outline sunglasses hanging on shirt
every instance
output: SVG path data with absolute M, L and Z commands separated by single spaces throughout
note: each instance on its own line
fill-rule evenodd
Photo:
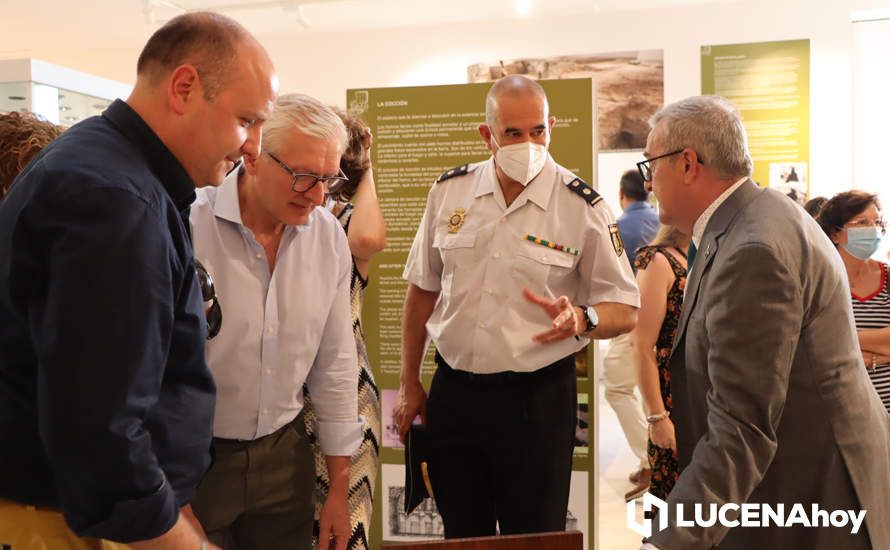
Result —
M 221 308 L 215 290 L 214 284 L 212 278 L 204 266 L 196 259 L 195 261 L 197 274 L 203 301 L 206 303 L 210 302 L 209 307 L 205 307 L 205 311 L 207 326 L 207 340 L 214 338 L 219 332 L 221 328 L 222 318 Z

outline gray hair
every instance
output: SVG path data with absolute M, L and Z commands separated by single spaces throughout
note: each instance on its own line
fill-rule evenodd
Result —
M 338 145 L 338 151 L 341 157 L 346 148 L 348 140 L 346 129 L 341 119 L 334 110 L 312 97 L 304 94 L 293 93 L 280 96 L 276 103 L 272 114 L 262 127 L 263 147 L 275 151 L 288 132 L 295 130 L 304 135 L 335 141 Z
M 696 151 L 705 165 L 710 167 L 719 178 L 728 180 L 751 176 L 753 169 L 753 162 L 747 147 L 747 135 L 738 112 L 728 100 L 718 96 L 708 95 L 689 97 L 666 106 L 651 117 L 650 124 L 653 128 L 660 122 L 662 126 L 661 144 L 666 152 L 684 148 L 690 148 Z
M 489 90 L 486 97 L 486 124 L 492 129 L 496 118 L 498 109 L 497 100 L 502 96 L 508 95 L 512 96 L 529 95 L 541 97 L 544 103 L 545 113 L 545 118 L 549 113 L 549 105 L 545 91 L 541 85 L 536 81 L 528 77 L 520 75 L 511 75 L 501 78 L 496 81 Z

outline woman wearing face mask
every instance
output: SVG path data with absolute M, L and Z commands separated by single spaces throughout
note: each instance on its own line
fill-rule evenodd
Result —
M 885 225 L 880 216 L 879 204 L 876 195 L 854 190 L 836 195 L 823 206 L 817 219 L 822 228 L 836 246 L 845 266 L 851 290 L 852 306 L 864 363 L 884 405 L 890 412 L 890 283 L 886 264 L 870 259 L 877 250 L 885 231 Z

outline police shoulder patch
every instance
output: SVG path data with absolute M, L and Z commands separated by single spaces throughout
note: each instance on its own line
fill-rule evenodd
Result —
M 592 206 L 594 206 L 603 200 L 599 193 L 578 177 L 574 177 L 574 179 L 568 179 L 565 183 L 568 189 L 574 192 L 580 196 Z
M 475 164 L 469 163 L 451 169 L 443 173 L 436 179 L 436 183 L 440 183 L 454 177 L 461 176 L 467 174 L 475 169 Z
M 624 251 L 624 245 L 620 235 L 619 228 L 617 223 L 613 223 L 608 226 L 610 234 L 610 238 L 615 252 L 617 256 L 621 256 Z

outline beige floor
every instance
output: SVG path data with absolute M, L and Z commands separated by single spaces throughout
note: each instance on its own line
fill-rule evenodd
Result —
M 599 425 L 599 474 L 597 487 L 599 493 L 598 528 L 598 550 L 638 550 L 641 537 L 626 527 L 626 506 L 623 496 L 631 487 L 627 477 L 639 462 L 631 451 L 622 432 L 616 416 L 604 398 L 602 388 L 600 386 L 598 407 Z M 638 517 L 642 513 L 638 510 Z

